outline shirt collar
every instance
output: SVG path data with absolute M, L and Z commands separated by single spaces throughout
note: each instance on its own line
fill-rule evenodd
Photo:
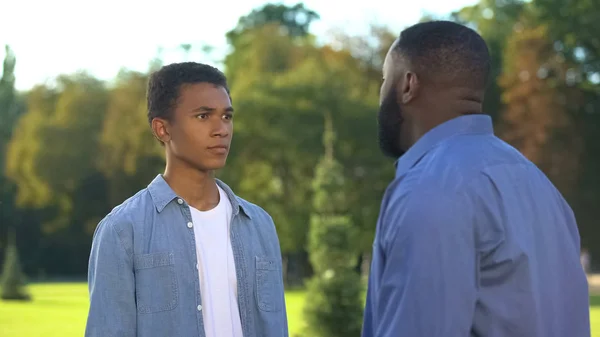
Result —
M 439 125 L 430 130 L 423 136 L 402 156 L 395 162 L 396 172 L 396 177 L 403 175 L 409 170 L 428 152 L 434 147 L 440 143 L 454 136 L 464 134 L 493 134 L 493 126 L 491 116 L 480 114 L 474 114 L 457 117 Z
M 159 173 L 147 187 L 156 208 L 159 213 L 171 202 L 179 197 L 172 189 L 165 180 L 163 176 Z M 216 179 L 217 184 L 226 194 L 232 206 L 233 214 L 234 216 L 239 213 L 240 209 L 250 218 L 250 213 L 246 205 L 241 205 L 243 204 L 233 192 L 229 186 L 220 180 Z

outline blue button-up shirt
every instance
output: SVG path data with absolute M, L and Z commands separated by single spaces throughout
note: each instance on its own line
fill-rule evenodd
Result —
M 184 200 L 178 197 L 159 174 L 148 187 L 118 206 L 100 222 L 95 232 L 91 252 L 88 275 L 90 298 L 90 306 L 85 337 L 182 337 L 205 336 L 203 322 L 194 232 L 187 224 L 192 221 L 189 207 Z M 237 276 L 239 310 L 244 337 L 277 337 L 288 336 L 280 247 L 273 221 L 263 209 L 234 195 L 230 188 L 221 181 L 216 181 L 226 193 L 232 205 L 231 240 Z
M 579 262 L 580 240 L 573 212 L 561 195 L 540 170 L 512 147 L 494 136 L 490 117 L 483 115 L 468 115 L 453 119 L 433 129 L 425 135 L 399 159 L 395 178 L 385 193 L 377 226 L 363 330 L 363 337 L 461 337 L 474 336 L 497 337 L 590 337 L 588 286 L 586 277 Z

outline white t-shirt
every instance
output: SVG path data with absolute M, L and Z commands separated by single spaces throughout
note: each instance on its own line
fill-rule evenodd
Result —
M 194 229 L 202 305 L 202 309 L 206 337 L 243 337 L 237 299 L 237 285 L 235 265 L 230 240 L 230 225 L 232 213 L 232 206 L 225 192 L 219 187 L 220 202 L 216 207 L 207 211 L 200 211 L 190 206 Z

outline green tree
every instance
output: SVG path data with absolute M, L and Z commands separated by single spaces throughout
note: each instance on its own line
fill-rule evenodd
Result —
M 14 231 L 11 231 L 9 235 L 4 264 L 2 278 L 0 281 L 0 287 L 1 291 L 0 298 L 4 300 L 14 300 L 27 301 L 31 299 L 25 288 L 25 280 L 21 269 Z
M 597 32 L 600 31 L 600 22 L 597 17 L 600 17 L 600 0 L 575 0 L 571 1 L 553 0 L 538 0 L 534 2 L 536 13 L 541 21 L 547 23 L 550 36 L 554 38 L 557 43 L 556 48 L 565 55 L 568 59 L 577 60 L 582 67 L 582 71 L 588 75 L 591 75 L 600 73 L 600 43 Z M 600 88 L 600 80 L 595 81 L 596 89 Z
M 13 131 L 19 117 L 23 114 L 24 108 L 22 103 L 15 89 L 15 79 L 14 72 L 16 64 L 16 58 L 9 46 L 5 46 L 5 55 L 2 74 L 0 78 L 0 238 L 6 238 L 10 227 L 16 226 L 17 211 L 14 205 L 16 185 L 5 176 L 6 151 L 8 144 L 13 134 Z M 2 246 L 2 242 L 0 242 L 0 247 Z
M 383 59 L 395 36 L 383 27 L 373 26 L 372 36 L 354 37 L 341 34 L 335 35 L 328 45 L 318 46 L 310 35 L 290 37 L 277 21 L 245 30 L 232 44 L 233 50 L 226 58 L 226 73 L 230 83 L 233 100 L 236 109 L 235 132 L 229 163 L 221 176 L 234 185 L 241 195 L 264 206 L 273 215 L 280 237 L 285 262 L 288 257 L 295 266 L 308 263 L 305 252 L 310 210 L 305 200 L 312 198 L 313 192 L 305 182 L 314 178 L 314 169 L 319 159 L 320 137 L 323 132 L 323 111 L 330 111 L 339 124 L 339 138 L 335 145 L 337 156 L 348 179 L 348 201 L 354 225 L 361 230 L 361 252 L 370 252 L 379 205 L 379 199 L 393 172 L 393 165 L 384 158 L 377 149 L 376 117 Z
M 382 164 L 385 159 L 377 151 L 375 115 L 377 110 L 378 79 L 365 79 L 361 63 L 347 50 L 335 50 L 329 46 L 319 47 L 312 45 L 295 43 L 287 38 L 268 33 L 275 27 L 266 26 L 246 36 L 256 36 L 258 42 L 242 53 L 287 55 L 285 71 L 273 71 L 269 62 L 252 61 L 237 74 L 239 79 L 234 82 L 231 90 L 234 103 L 237 110 L 233 149 L 228 166 L 223 172 L 228 181 L 236 182 L 240 194 L 262 205 L 273 215 L 279 233 L 284 254 L 294 254 L 302 252 L 306 245 L 310 208 L 305 201 L 311 197 L 313 192 L 305 182 L 313 178 L 315 166 L 319 160 L 320 136 L 323 131 L 323 111 L 330 111 L 342 126 L 336 147 L 345 172 L 352 178 L 350 183 L 358 189 L 350 190 L 349 202 L 358 227 L 365 225 L 365 243 L 360 245 L 370 248 L 371 244 L 367 242 L 376 219 L 377 201 L 377 190 L 372 190 L 387 176 L 379 174 L 384 168 L 390 170 L 393 166 Z M 361 197 L 372 196 L 367 204 L 361 199 L 360 192 L 367 192 Z
M 2 122 L 0 125 L 0 153 L 5 154 L 5 148 L 12 135 L 12 129 L 19 115 L 19 104 L 17 94 L 15 88 L 15 77 L 14 73 L 16 64 L 16 58 L 11 48 L 7 45 L 5 48 L 5 57 L 3 63 L 3 68 L 2 75 L 0 78 L 0 119 Z M 4 156 L 0 156 L 0 167 L 4 167 Z
M 260 8 L 254 9 L 249 14 L 242 17 L 238 20 L 237 26 L 226 35 L 229 43 L 234 44 L 239 37 L 250 30 L 270 24 L 275 23 L 285 30 L 285 34 L 291 37 L 299 37 L 308 35 L 310 26 L 312 22 L 319 19 L 319 15 L 315 12 L 305 7 L 301 2 L 291 6 L 280 4 L 273 4 L 269 3 Z
M 238 26 L 227 35 L 232 51 L 225 59 L 225 68 L 236 112 L 232 149 L 227 166 L 219 175 L 230 184 L 242 196 L 263 206 L 274 218 L 280 238 L 283 253 L 286 282 L 290 280 L 287 265 L 289 260 L 297 272 L 292 282 L 299 283 L 309 270 L 304 248 L 306 240 L 309 208 L 305 201 L 310 196 L 311 190 L 304 182 L 311 177 L 317 158 L 313 150 L 316 138 L 306 137 L 312 134 L 317 135 L 319 131 L 313 129 L 321 127 L 318 110 L 309 110 L 306 100 L 297 106 L 293 87 L 289 86 L 287 73 L 296 67 L 309 55 L 319 53 L 310 36 L 303 33 L 292 36 L 286 26 L 301 27 L 301 23 L 294 23 L 301 6 L 293 7 L 276 5 L 263 7 L 240 19 Z M 304 22 L 306 33 L 310 22 Z M 287 101 L 292 96 L 294 102 Z
M 377 125 L 375 121 L 378 108 L 383 63 L 388 50 L 397 36 L 386 27 L 379 25 L 371 25 L 369 34 L 365 36 L 351 36 L 342 32 L 333 35 L 329 45 L 336 47 L 337 52 L 330 51 L 329 62 L 319 62 L 324 67 L 318 71 L 326 77 L 340 79 L 336 88 L 345 88 L 339 92 L 345 92 L 337 101 L 346 103 L 337 112 L 336 119 L 341 127 L 337 129 L 336 159 L 342 163 L 347 181 L 347 199 L 354 224 L 360 229 L 359 244 L 361 255 L 363 276 L 368 276 L 372 246 L 381 198 L 385 189 L 393 177 L 394 169 L 392 161 L 382 155 L 377 145 Z M 325 84 L 320 88 L 321 92 L 330 93 L 331 84 Z
M 299 79 L 288 76 L 298 65 L 303 55 L 317 52 L 313 46 L 296 44 L 287 37 L 271 33 L 276 29 L 276 25 L 268 25 L 247 33 L 245 37 L 251 43 L 246 47 L 235 50 L 229 59 L 244 65 L 236 72 L 231 84 L 233 103 L 237 111 L 234 123 L 234 134 L 231 154 L 226 168 L 221 172 L 222 178 L 231 183 L 242 196 L 261 205 L 273 216 L 280 237 L 286 273 L 288 256 L 295 265 L 297 260 L 299 274 L 293 282 L 299 282 L 307 271 L 305 254 L 301 253 L 305 247 L 309 208 L 306 202 L 312 192 L 305 182 L 309 180 L 317 160 L 314 149 L 318 144 L 318 133 L 322 123 L 319 118 L 319 109 L 313 109 L 312 98 L 300 94 L 296 84 Z M 267 61 L 278 54 L 276 64 Z M 227 67 L 228 78 L 232 78 L 230 71 Z M 257 56 L 247 59 L 248 55 Z
M 148 184 L 164 167 L 164 149 L 152 135 L 147 117 L 146 96 L 147 74 L 130 71 L 121 71 L 108 94 L 108 103 L 100 135 L 99 154 L 96 164 L 107 180 L 108 204 L 112 207 L 116 206 Z
M 12 135 L 15 124 L 23 110 L 15 89 L 15 79 L 14 72 L 16 64 L 16 58 L 10 47 L 6 45 L 2 76 L 0 78 L 0 237 L 7 238 L 4 260 L 4 265 L 0 287 L 2 291 L 0 298 L 7 300 L 28 300 L 29 296 L 24 289 L 24 281 L 16 246 L 15 238 L 17 211 L 14 206 L 15 185 L 4 175 L 5 157 L 7 145 Z
M 108 97 L 104 83 L 84 73 L 57 77 L 55 84 L 37 86 L 27 93 L 27 111 L 19 121 L 8 147 L 6 173 L 17 185 L 16 206 L 23 211 L 23 222 L 38 221 L 35 227 L 27 223 L 28 228 L 42 237 L 30 237 L 31 241 L 40 243 L 48 253 L 27 254 L 31 258 L 44 262 L 34 270 L 44 269 L 63 275 L 80 275 L 85 272 L 89 249 L 91 232 L 101 217 L 108 213 L 105 179 L 97 167 L 100 134 L 106 113 Z M 39 219 L 29 217 L 30 210 L 44 216 Z
M 314 40 L 309 34 L 310 25 L 319 18 L 318 14 L 300 3 L 293 6 L 289 6 L 281 4 L 268 4 L 240 18 L 236 27 L 226 34 L 228 42 L 234 51 L 227 55 L 224 62 L 230 86 L 236 87 L 238 78 L 248 79 L 242 75 L 248 67 L 262 70 L 269 73 L 283 72 L 290 67 L 292 62 L 300 60 L 302 55 L 295 53 L 300 48 L 288 48 L 291 44 L 313 45 Z M 253 79 L 258 82 L 266 79 L 259 77 Z
M 56 216 L 46 222 L 43 227 L 48 233 L 69 227 L 75 211 L 87 219 L 77 219 L 75 228 L 83 228 L 92 215 L 104 211 L 105 201 L 102 195 L 103 182 L 97 178 L 98 174 L 96 167 L 99 136 L 106 111 L 107 101 L 107 92 L 103 83 L 85 74 L 79 74 L 72 76 L 62 76 L 58 78 L 56 87 L 39 86 L 31 90 L 28 95 L 28 111 L 19 121 L 8 148 L 7 176 L 18 184 L 17 203 L 18 207 L 55 208 Z
M 315 192 L 313 202 L 314 211 L 311 217 L 309 251 L 315 274 L 308 284 L 304 313 L 307 328 L 306 335 L 319 337 L 360 336 L 363 300 L 362 302 L 362 286 L 359 274 L 353 270 L 358 256 L 357 241 L 358 230 L 352 224 L 345 196 L 346 192 L 344 173 L 340 163 L 335 160 L 333 151 L 334 137 L 331 115 L 326 113 L 326 119 L 324 136 L 325 154 L 316 167 L 313 187 Z

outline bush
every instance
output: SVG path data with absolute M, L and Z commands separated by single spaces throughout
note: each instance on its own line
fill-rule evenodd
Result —
M 21 269 L 18 253 L 15 240 L 14 232 L 10 234 L 5 254 L 4 265 L 0 287 L 1 291 L 0 298 L 4 300 L 14 300 L 27 301 L 31 299 L 29 294 L 25 291 L 25 279 Z
M 308 282 L 304 308 L 305 322 L 307 326 L 307 336 L 327 336 L 331 337 L 338 336 L 360 336 L 361 332 L 363 308 L 362 294 L 363 290 L 359 274 L 352 270 L 348 270 L 337 273 L 330 271 L 316 276 Z
M 314 211 L 311 217 L 309 241 L 309 252 L 315 275 L 308 283 L 304 311 L 306 325 L 306 336 L 315 337 L 358 337 L 361 333 L 363 304 L 362 295 L 362 285 L 360 276 L 355 270 L 358 255 L 357 230 L 353 225 L 347 208 L 348 204 L 345 199 L 343 167 L 333 158 L 333 137 L 330 123 L 328 123 L 324 134 L 326 154 L 317 165 L 313 184 L 314 194 Z

